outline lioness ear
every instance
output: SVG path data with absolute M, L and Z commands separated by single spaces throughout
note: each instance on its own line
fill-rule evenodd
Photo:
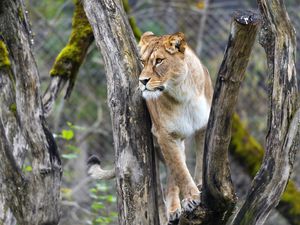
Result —
M 140 47 L 149 43 L 155 36 L 153 32 L 149 31 L 145 32 L 141 37 L 138 45 Z
M 186 43 L 184 34 L 181 31 L 170 36 L 169 38 L 165 44 L 166 51 L 167 51 L 172 54 L 179 52 L 184 53 L 186 47 Z

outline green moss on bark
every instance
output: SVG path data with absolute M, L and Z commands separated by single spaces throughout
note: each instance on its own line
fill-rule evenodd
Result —
M 244 125 L 240 120 L 239 116 L 235 113 L 233 117 L 232 134 L 232 138 L 230 144 L 230 150 L 234 157 L 241 162 L 245 162 L 243 164 L 245 168 L 251 177 L 254 177 L 255 175 L 258 171 L 261 165 L 262 159 L 263 161 L 264 152 L 264 148 L 256 141 L 254 137 L 249 134 Z
M 24 14 L 21 6 L 19 6 L 18 9 L 18 16 L 21 21 L 22 21 L 26 18 L 24 18 Z
M 17 114 L 17 107 L 16 103 L 12 103 L 9 107 L 9 109 L 14 115 L 15 117 Z
M 9 54 L 6 46 L 4 42 L 0 40 L 0 69 L 10 67 L 11 65 L 9 57 Z
M 75 9 L 72 21 L 72 31 L 69 40 L 68 44 L 62 50 L 59 54 L 56 59 L 53 67 L 50 72 L 50 76 L 64 76 L 67 78 L 72 79 L 83 60 L 85 56 L 88 47 L 93 39 L 93 34 L 92 29 L 87 19 L 81 2 L 78 0 L 75 3 Z
M 254 177 L 260 168 L 264 155 L 264 149 L 256 139 L 252 136 L 249 133 L 237 114 L 233 115 L 232 137 L 231 142 L 229 148 L 230 152 L 237 161 L 241 164 L 247 173 L 252 177 Z M 300 192 L 292 181 L 289 182 L 278 206 L 277 205 L 277 210 L 288 220 L 291 225 L 300 225 Z
M 11 104 L 9 108 L 11 112 L 16 113 L 17 112 L 17 108 L 15 103 Z
M 139 40 L 142 34 L 142 33 L 138 26 L 137 26 L 135 18 L 133 16 L 129 16 L 129 23 L 133 31 L 134 35 L 137 40 Z M 130 7 L 129 2 L 128 0 L 123 0 L 123 5 L 124 9 L 128 16 L 130 13 L 130 9 L 131 11 Z
M 73 15 L 72 24 L 72 29 L 71 34 L 69 40 L 67 44 L 61 51 L 57 57 L 51 70 L 50 73 L 51 76 L 61 76 L 69 80 L 69 85 L 66 96 L 69 96 L 75 82 L 76 76 L 81 65 L 84 59 L 88 49 L 94 38 L 92 29 L 85 14 L 83 7 L 80 0 L 75 0 L 75 10 Z
M 286 213 L 285 214 L 287 218 L 287 216 L 291 219 L 288 219 L 291 225 L 300 225 L 300 195 L 299 191 L 294 183 L 290 181 L 287 186 L 285 191 L 278 206 L 279 211 L 283 211 L 283 209 Z

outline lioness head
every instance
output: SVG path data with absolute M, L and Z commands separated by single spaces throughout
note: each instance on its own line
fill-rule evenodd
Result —
M 188 67 L 184 59 L 185 50 L 187 46 L 184 35 L 183 33 L 176 33 L 172 35 L 155 36 L 152 32 L 147 32 L 142 35 L 139 43 L 140 51 L 141 61 L 143 65 L 143 69 L 139 77 L 139 87 L 143 94 L 143 97 L 147 99 L 155 98 L 159 97 L 162 93 L 167 92 L 174 92 L 174 87 L 180 83 L 186 76 Z

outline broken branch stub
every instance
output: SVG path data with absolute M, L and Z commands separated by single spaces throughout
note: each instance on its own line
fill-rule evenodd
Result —
M 237 100 L 240 85 L 244 79 L 245 73 L 248 63 L 259 25 L 260 20 L 258 15 L 254 12 L 250 11 L 240 11 L 235 13 L 231 27 L 231 31 L 223 60 L 219 71 L 215 88 L 211 112 L 207 130 L 204 154 L 204 177 L 203 196 L 212 209 L 226 211 L 234 207 L 236 200 L 235 192 L 232 184 L 228 158 L 228 148 L 231 136 L 231 126 L 232 118 Z

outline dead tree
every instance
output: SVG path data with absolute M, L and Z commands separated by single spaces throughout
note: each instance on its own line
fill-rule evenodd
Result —
M 4 209 L 4 214 L 10 211 L 16 219 L 18 224 L 27 225 L 53 224 L 58 224 L 60 211 L 59 206 L 61 172 L 61 165 L 55 142 L 51 133 L 47 127 L 41 102 L 41 96 L 39 88 L 39 76 L 34 58 L 31 49 L 32 32 L 31 32 L 27 17 L 27 12 L 22 1 L 18 0 L 1 0 L 0 5 L 0 119 L 0 190 L 1 208 Z M 27 172 L 23 171 L 25 163 L 29 165 L 31 169 Z M 1 224 L 6 221 L 0 221 Z
M 116 169 L 118 199 L 119 219 L 119 224 L 129 225 L 138 224 L 144 224 L 155 225 L 159 224 L 157 200 L 155 190 L 156 186 L 155 161 L 151 134 L 150 119 L 144 103 L 137 89 L 138 79 L 141 70 L 141 66 L 137 56 L 137 50 L 134 36 L 132 32 L 122 5 L 120 1 L 108 1 L 86 0 L 83 3 L 86 14 L 93 29 L 95 40 L 97 45 L 101 50 L 105 62 L 107 75 L 108 98 L 112 122 L 114 143 L 116 155 L 115 163 Z
M 220 69 L 213 102 L 219 103 L 213 106 L 206 138 L 204 168 L 204 183 L 202 193 L 202 203 L 199 208 L 190 214 L 184 214 L 181 219 L 180 224 L 250 224 L 261 224 L 266 218 L 270 210 L 276 206 L 288 180 L 293 161 L 293 156 L 299 143 L 299 122 L 300 112 L 297 108 L 296 100 L 297 90 L 295 67 L 295 35 L 282 2 L 269 0 L 259 2 L 263 24 L 261 35 L 267 53 L 271 90 L 270 98 L 269 129 L 267 140 L 267 150 L 262 168 L 254 180 L 246 201 L 239 210 L 234 211 L 236 204 L 235 191 L 232 186 L 228 164 L 228 147 L 230 139 L 231 118 L 238 93 L 238 88 L 243 78 L 258 25 L 258 18 L 255 14 L 247 12 L 236 15 L 224 60 Z M 138 160 L 140 154 L 154 157 L 150 150 L 143 145 L 134 156 L 131 150 L 136 148 L 130 140 L 137 137 L 131 125 L 126 122 L 131 121 L 136 123 L 135 131 L 140 132 L 139 125 L 144 116 L 149 124 L 149 118 L 143 109 L 144 105 L 136 94 L 136 78 L 139 72 L 138 58 L 133 36 L 120 1 L 107 0 L 99 2 L 95 0 L 84 0 L 84 7 L 94 33 L 96 42 L 104 56 L 107 72 L 110 107 L 113 121 L 116 156 L 117 180 L 120 215 L 119 220 L 121 224 L 148 224 L 159 223 L 154 217 L 158 218 L 157 212 L 148 206 L 155 206 L 157 200 L 148 196 L 156 196 L 147 188 L 148 193 L 143 192 L 140 202 L 131 197 L 136 190 L 138 184 L 142 187 L 154 187 L 155 171 L 150 157 L 148 162 L 143 160 L 143 166 L 149 166 L 145 174 L 137 174 L 140 179 L 136 179 L 136 171 L 140 171 L 135 164 L 141 165 Z M 149 131 L 138 134 L 145 135 L 142 139 L 151 145 L 150 135 Z M 128 163 L 128 155 L 137 162 Z M 271 198 L 267 201 L 267 192 Z M 135 208 L 130 204 L 134 202 Z M 147 202 L 145 207 L 145 198 Z

